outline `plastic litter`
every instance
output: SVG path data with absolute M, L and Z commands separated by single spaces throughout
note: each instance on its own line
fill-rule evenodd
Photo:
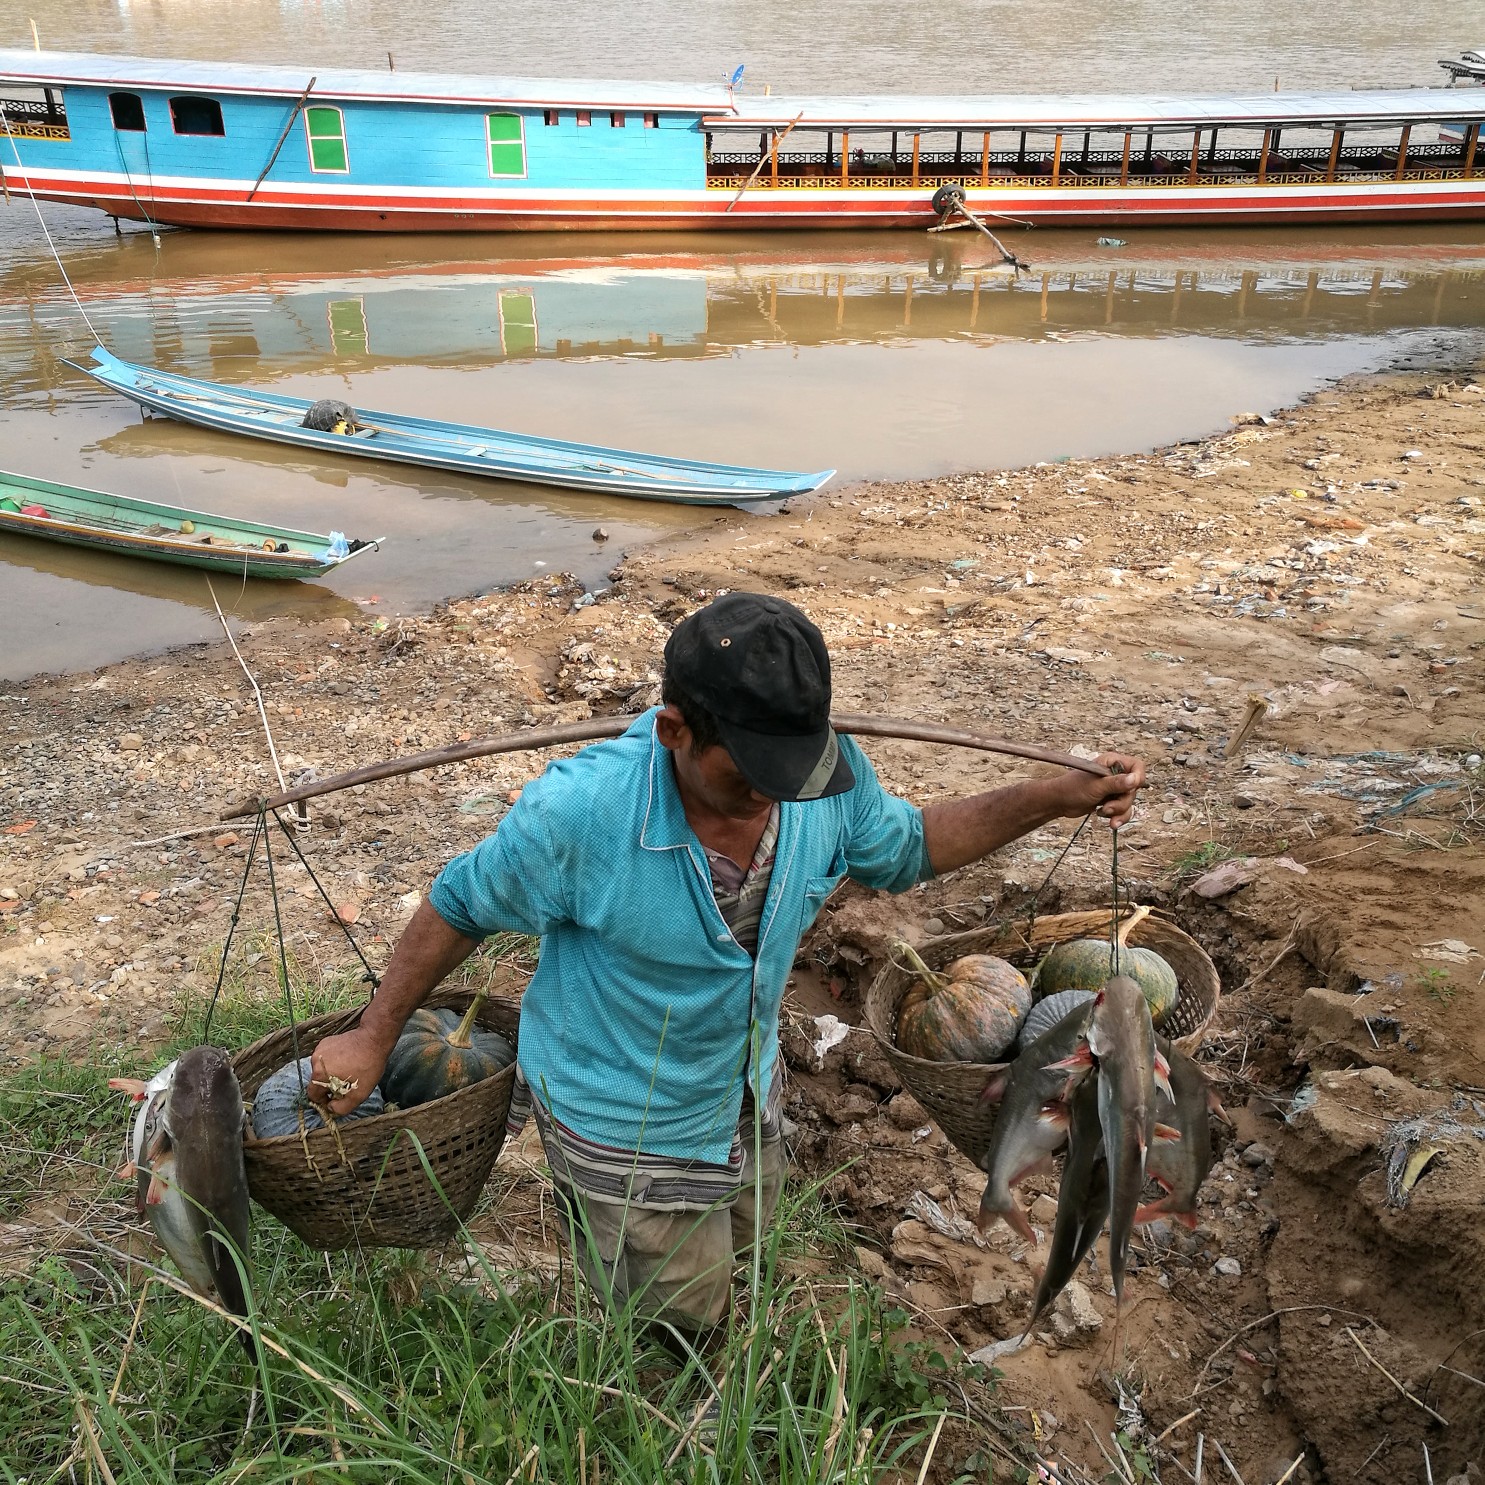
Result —
M 350 551 L 347 539 L 343 532 L 332 530 L 329 534 L 329 545 L 326 550 L 326 558 L 336 560 L 343 559 L 349 555 Z

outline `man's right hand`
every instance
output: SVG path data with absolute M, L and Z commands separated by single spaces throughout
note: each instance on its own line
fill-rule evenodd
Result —
M 389 1052 L 380 1040 L 364 1027 L 358 1026 L 349 1031 L 325 1038 L 318 1045 L 311 1056 L 312 1080 L 308 1093 L 312 1101 L 328 1107 L 337 1118 L 348 1114 L 364 1101 L 375 1088 L 382 1074 Z M 349 1090 L 332 1097 L 333 1089 L 349 1084 Z

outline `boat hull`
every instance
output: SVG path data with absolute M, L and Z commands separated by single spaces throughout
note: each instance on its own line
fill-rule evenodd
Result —
M 354 431 L 328 431 L 304 424 L 310 401 L 179 376 L 123 361 L 97 346 L 92 365 L 70 364 L 151 411 L 218 431 L 257 437 L 338 457 L 351 455 L 455 472 L 614 495 L 700 505 L 740 505 L 812 493 L 834 475 L 834 470 L 805 473 L 706 463 L 360 409 Z
M 327 536 L 52 482 L 0 471 L 0 498 L 19 509 L 0 507 L 0 533 L 31 537 L 56 543 L 244 577 L 302 579 L 322 576 L 363 551 L 377 547 L 379 541 L 360 543 L 340 556 L 330 554 Z M 47 514 L 27 514 L 25 506 L 40 506 Z M 264 541 L 288 550 L 264 550 Z
M 143 197 L 120 191 L 110 182 L 49 181 L 33 174 L 28 184 L 37 197 L 101 210 L 114 217 L 166 226 L 260 230 L 385 232 L 656 231 L 865 228 L 923 229 L 938 219 L 930 204 L 934 188 L 807 187 L 784 190 L 705 190 L 658 197 L 648 194 L 525 193 L 476 199 L 413 192 L 357 197 L 260 192 L 248 203 L 240 193 L 193 187 Z M 1485 184 L 1482 180 L 1233 187 L 1199 185 L 1156 188 L 966 188 L 967 205 L 994 225 L 1108 227 L 1337 224 L 1365 222 L 1470 222 L 1485 219 Z

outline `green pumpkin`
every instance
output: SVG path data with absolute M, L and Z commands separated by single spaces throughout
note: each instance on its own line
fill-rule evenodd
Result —
M 387 1061 L 380 1085 L 388 1102 L 404 1108 L 431 1102 L 499 1073 L 515 1060 L 515 1051 L 509 1041 L 498 1033 L 474 1029 L 475 1019 L 484 997 L 478 995 L 462 1018 L 455 1011 L 420 1009 L 412 1014 Z
M 1006 961 L 989 955 L 968 955 L 948 965 L 943 973 L 933 972 L 907 943 L 899 943 L 895 948 L 918 976 L 898 1003 L 897 1046 L 910 1056 L 941 1062 L 995 1063 L 1014 1041 L 1031 1004 L 1031 992 L 1025 977 Z
M 1050 950 L 1039 965 L 1034 978 L 1039 999 L 1067 990 L 1097 991 L 1117 972 L 1136 980 L 1144 993 L 1153 1023 L 1158 1029 L 1180 996 L 1178 981 L 1174 969 L 1153 950 L 1128 946 L 1124 941 L 1130 929 L 1148 913 L 1148 909 L 1137 910 L 1119 930 L 1120 946 L 1116 968 L 1112 946 L 1107 939 L 1082 939 L 1057 945 Z

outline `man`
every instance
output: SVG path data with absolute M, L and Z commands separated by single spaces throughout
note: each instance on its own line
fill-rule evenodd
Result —
M 444 868 L 398 944 L 377 993 L 356 1029 L 321 1042 L 313 1057 L 317 1087 L 334 1074 L 355 1084 L 331 1109 L 346 1113 L 372 1089 L 407 1016 L 491 931 L 512 930 L 542 937 L 540 964 L 523 997 L 513 1123 L 535 1114 L 577 1261 L 607 1294 L 695 1334 L 726 1316 L 734 1259 L 772 1219 L 783 1181 L 777 1024 L 782 994 L 802 936 L 843 876 L 893 893 L 978 859 L 1054 819 L 1096 811 L 1116 827 L 1128 819 L 1145 771 L 1137 758 L 1102 755 L 1123 771 L 1104 778 L 1075 770 L 921 810 L 883 790 L 858 746 L 829 728 L 830 664 L 821 633 L 796 607 L 775 598 L 732 592 L 681 622 L 666 643 L 662 706 L 641 716 L 623 736 L 556 763 L 525 790 L 494 834 Z

